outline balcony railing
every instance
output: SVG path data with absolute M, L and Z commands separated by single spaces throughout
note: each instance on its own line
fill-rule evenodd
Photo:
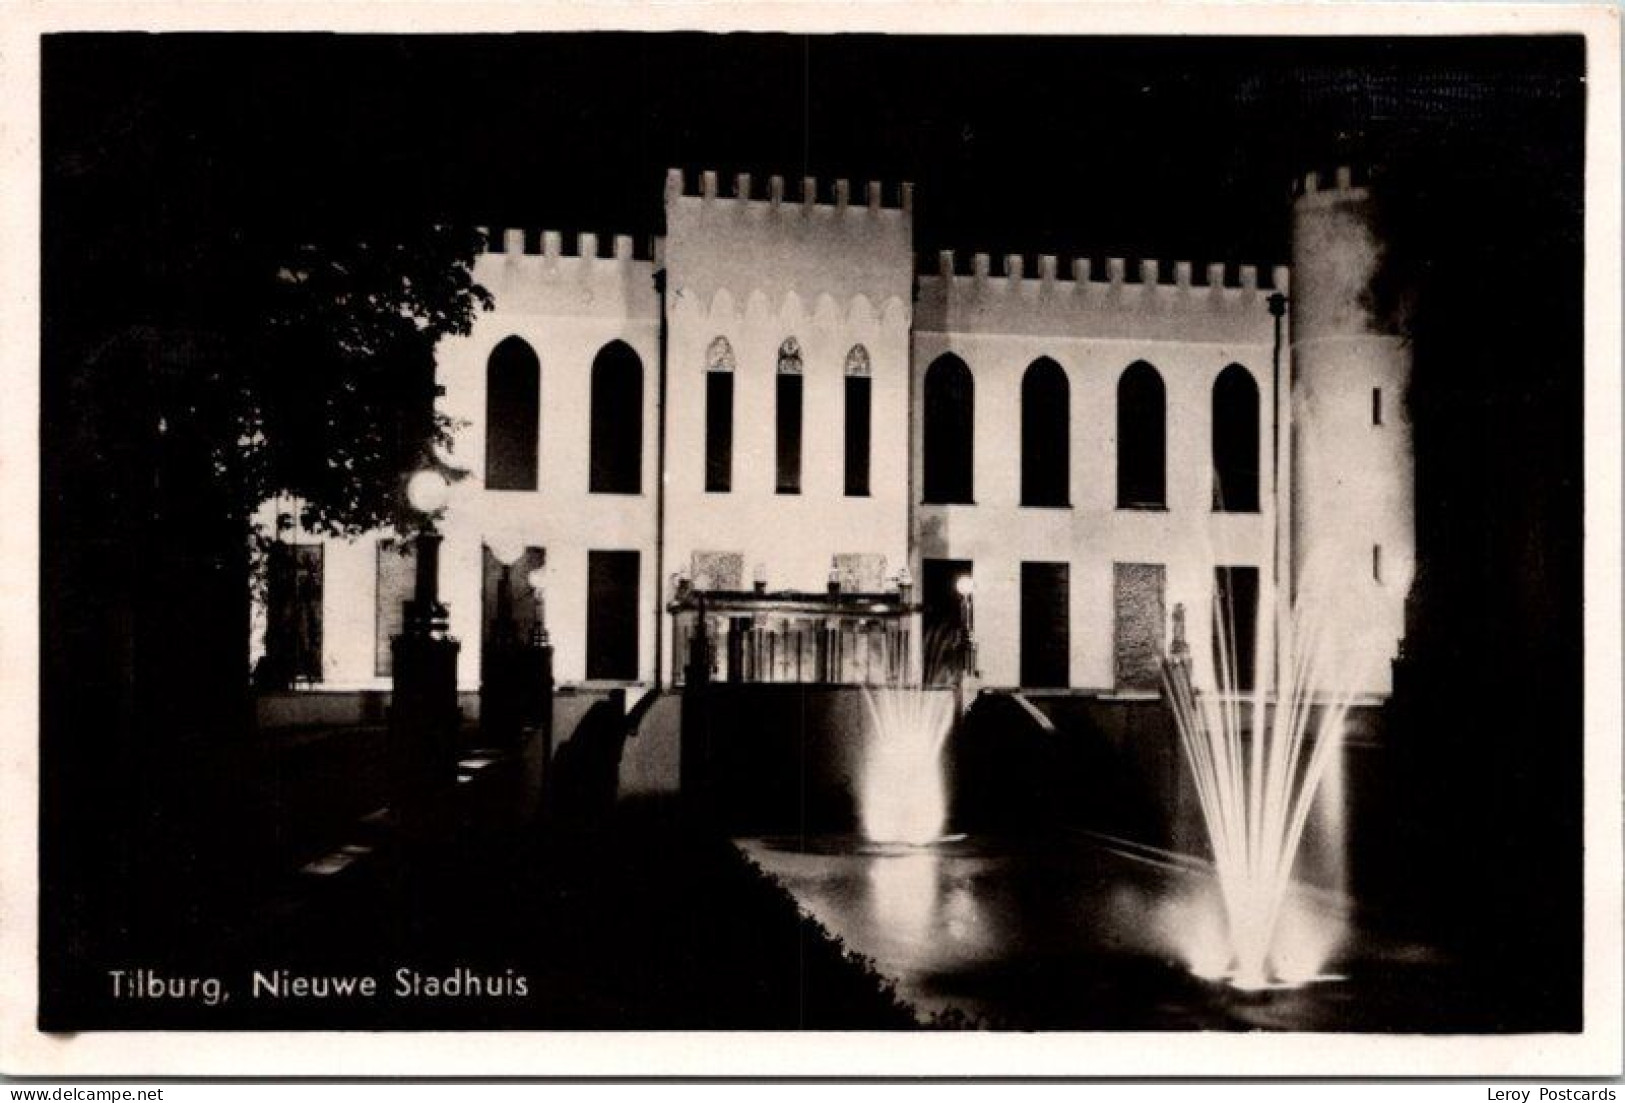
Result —
M 918 681 L 919 606 L 909 600 L 908 588 L 882 593 L 851 593 L 832 588 L 828 593 L 694 590 L 680 584 L 676 599 L 667 606 L 673 618 L 673 685 L 682 686 L 704 681 L 728 683 L 788 683 L 841 685 L 896 685 Z

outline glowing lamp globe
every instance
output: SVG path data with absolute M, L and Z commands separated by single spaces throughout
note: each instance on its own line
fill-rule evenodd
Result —
M 412 509 L 421 514 L 427 515 L 437 512 L 445 507 L 449 499 L 449 484 L 439 472 L 431 469 L 425 469 L 414 473 L 409 479 L 406 486 L 406 497 Z
M 970 575 L 966 574 L 958 577 L 955 584 L 956 592 L 962 597 L 966 597 L 971 596 L 974 592 L 974 580 Z
M 538 567 L 529 572 L 527 576 L 527 583 L 533 591 L 541 591 L 544 586 L 546 577 L 545 568 Z

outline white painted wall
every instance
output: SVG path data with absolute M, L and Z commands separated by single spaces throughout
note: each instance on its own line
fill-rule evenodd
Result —
M 1294 391 L 1292 479 L 1294 573 L 1300 592 L 1313 591 L 1315 606 L 1330 626 L 1328 676 L 1349 690 L 1385 694 L 1391 691 L 1391 662 L 1404 635 L 1405 605 L 1415 567 L 1414 447 L 1406 401 L 1411 371 L 1410 351 L 1390 320 L 1375 316 L 1367 294 L 1383 253 L 1372 229 L 1371 193 L 1342 175 L 1326 181 L 1311 177 L 1293 208 L 1295 279 L 1292 344 L 1298 382 Z M 1382 390 L 1382 425 L 1373 424 L 1372 390 Z M 1374 547 L 1381 547 L 1381 577 L 1374 571 Z
M 1248 289 L 1119 285 L 973 276 L 923 278 L 913 356 L 912 445 L 915 486 L 922 485 L 923 376 L 938 356 L 951 351 L 965 361 L 975 377 L 975 505 L 917 505 L 916 557 L 973 560 L 980 664 L 987 685 L 1016 685 L 1020 674 L 1020 564 L 1026 560 L 1069 563 L 1071 684 L 1077 688 L 1110 689 L 1114 676 L 1113 563 L 1162 563 L 1167 569 L 1167 609 L 1183 602 L 1200 677 L 1207 677 L 1214 565 L 1255 565 L 1267 583 L 1272 560 L 1270 363 L 1272 328 L 1264 293 Z M 1153 364 L 1165 384 L 1167 420 L 1167 510 L 1119 510 L 1116 505 L 1117 385 L 1122 371 L 1139 359 Z M 1062 365 L 1070 386 L 1070 509 L 1023 507 L 1020 503 L 1021 384 L 1028 366 L 1043 355 Z M 1216 376 L 1233 362 L 1249 370 L 1260 390 L 1261 514 L 1215 514 L 1212 502 L 1211 393 Z M 1155 312 L 1143 309 L 1145 298 L 1162 297 Z
M 547 619 L 555 647 L 555 677 L 566 683 L 586 677 L 587 555 L 594 550 L 640 551 L 639 679 L 652 681 L 654 668 L 655 516 L 659 309 L 652 262 L 632 259 L 630 239 L 616 238 L 613 257 L 599 257 L 595 239 L 584 240 L 567 256 L 556 233 L 543 236 L 543 253 L 525 255 L 518 234 L 509 232 L 509 252 L 483 254 L 476 263 L 474 278 L 493 293 L 497 308 L 478 317 L 470 335 L 445 341 L 437 353 L 442 410 L 460 424 L 446 460 L 468 474 L 455 485 L 442 523 L 440 594 L 450 609 L 450 632 L 462 642 L 458 680 L 465 689 L 478 688 L 480 663 L 482 546 L 494 533 L 547 551 Z M 537 491 L 501 491 L 484 489 L 486 366 L 491 351 L 508 336 L 520 336 L 534 349 L 541 363 L 539 477 Z M 639 495 L 593 494 L 588 489 L 591 363 L 606 343 L 625 341 L 643 362 L 643 478 Z M 356 541 L 326 541 L 324 572 L 324 684 L 331 688 L 386 687 L 389 679 L 375 678 L 376 540 L 392 534 L 375 534 Z
M 666 253 L 670 292 L 668 352 L 669 392 L 666 557 L 668 575 L 689 568 L 694 551 L 742 552 L 747 583 L 759 563 L 766 568 L 768 589 L 822 592 L 835 554 L 866 553 L 885 555 L 889 573 L 903 567 L 908 551 L 908 411 L 911 233 L 908 211 L 893 207 L 694 196 L 668 192 Z M 705 492 L 705 351 L 717 336 L 726 336 L 735 353 L 733 475 L 728 493 Z M 792 335 L 801 345 L 804 366 L 802 487 L 800 495 L 776 494 L 775 383 L 779 347 Z M 860 343 L 871 361 L 871 471 L 868 497 L 846 497 L 844 490 L 844 370 L 848 352 Z
M 1006 259 L 1002 276 L 980 255 L 961 274 L 948 254 L 940 275 L 915 279 L 908 195 L 812 187 L 812 199 L 789 198 L 780 184 L 727 197 L 713 177 L 693 186 L 673 175 L 666 191 L 668 393 L 665 531 L 657 533 L 660 303 L 653 262 L 633 259 L 630 241 L 619 237 L 607 257 L 590 236 L 568 251 L 554 233 L 530 256 L 512 231 L 507 252 L 482 255 L 474 272 L 498 306 L 438 353 L 444 411 L 463 423 L 449 460 L 470 474 L 456 486 L 443 526 L 441 589 L 463 647 L 458 674 L 465 689 L 478 686 L 482 542 L 494 534 L 548 549 L 548 617 L 561 681 L 584 678 L 587 556 L 593 549 L 640 552 L 640 679 L 654 679 L 657 631 L 669 666 L 669 619 L 658 611 L 695 551 L 741 552 L 746 578 L 762 563 L 771 589 L 822 590 L 835 554 L 869 551 L 920 576 L 922 557 L 973 560 L 981 666 L 988 685 L 1015 685 L 1019 676 L 1020 563 L 1034 560 L 1069 564 L 1072 686 L 1103 691 L 1113 685 L 1113 563 L 1165 564 L 1168 609 L 1183 603 L 1199 678 L 1207 681 L 1214 565 L 1255 565 L 1267 587 L 1273 562 L 1271 315 L 1257 272 L 1243 268 L 1230 284 L 1211 266 L 1205 286 L 1193 283 L 1190 265 L 1142 265 L 1134 281 L 1121 261 L 1094 272 L 1081 261 L 1063 274 L 1052 259 Z M 1310 548 L 1329 556 L 1345 621 L 1346 669 L 1377 669 L 1350 688 L 1385 693 L 1414 560 L 1411 435 L 1403 410 L 1409 355 L 1359 307 L 1377 255 L 1361 191 L 1325 188 L 1295 204 L 1292 430 L 1293 565 L 1301 578 Z M 536 492 L 484 490 L 485 364 L 493 347 L 512 334 L 527 340 L 541 361 L 540 481 Z M 619 338 L 643 360 L 643 488 L 637 496 L 588 493 L 590 366 L 599 349 Z M 975 505 L 920 505 L 923 375 L 935 358 L 952 350 L 975 376 Z M 325 543 L 324 671 L 328 688 L 382 687 L 375 675 L 375 536 Z M 1119 374 L 1137 359 L 1157 367 L 1167 396 L 1167 510 L 1116 509 L 1116 399 Z M 1060 363 L 1070 384 L 1070 508 L 1020 506 L 1020 400 L 1023 372 L 1041 355 Z M 1260 390 L 1261 514 L 1215 514 L 1211 508 L 1211 385 L 1229 363 L 1246 366 Z M 736 356 L 732 491 L 704 491 L 706 349 L 720 334 Z M 775 493 L 774 385 L 778 347 L 794 335 L 805 363 L 802 493 Z M 849 499 L 843 491 L 843 370 L 848 350 L 863 343 L 872 363 L 871 495 Z M 1370 425 L 1371 387 L 1385 388 L 1385 426 Z M 1384 544 L 1383 580 L 1371 578 L 1371 544 Z M 657 543 L 664 546 L 664 578 L 656 578 Z

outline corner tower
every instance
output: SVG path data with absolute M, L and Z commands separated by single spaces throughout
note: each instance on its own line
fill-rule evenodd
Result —
M 1371 188 L 1341 167 L 1330 180 L 1312 172 L 1299 183 L 1292 207 L 1291 406 L 1291 573 L 1294 595 L 1309 594 L 1328 633 L 1326 687 L 1382 694 L 1391 693 L 1392 669 L 1404 631 L 1405 602 L 1414 572 L 1415 541 L 1413 440 L 1407 400 L 1412 355 L 1397 321 L 1379 309 L 1372 289 L 1385 251 L 1376 229 Z

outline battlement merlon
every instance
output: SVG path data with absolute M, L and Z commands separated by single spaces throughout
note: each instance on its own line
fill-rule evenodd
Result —
M 689 179 L 682 168 L 671 168 L 667 173 L 665 196 L 668 206 L 674 199 L 693 198 L 710 202 L 748 204 L 761 203 L 771 206 L 829 207 L 840 211 L 911 214 L 913 205 L 913 183 L 901 181 L 891 190 L 881 181 L 867 181 L 855 197 L 850 181 L 843 179 L 832 180 L 827 200 L 821 199 L 820 184 L 816 177 L 800 177 L 799 194 L 794 200 L 786 197 L 786 178 L 778 175 L 769 176 L 765 193 L 759 193 L 750 173 L 737 173 L 732 179 L 731 194 L 723 196 L 718 173 L 712 169 L 699 172 L 695 186 L 690 187 Z

